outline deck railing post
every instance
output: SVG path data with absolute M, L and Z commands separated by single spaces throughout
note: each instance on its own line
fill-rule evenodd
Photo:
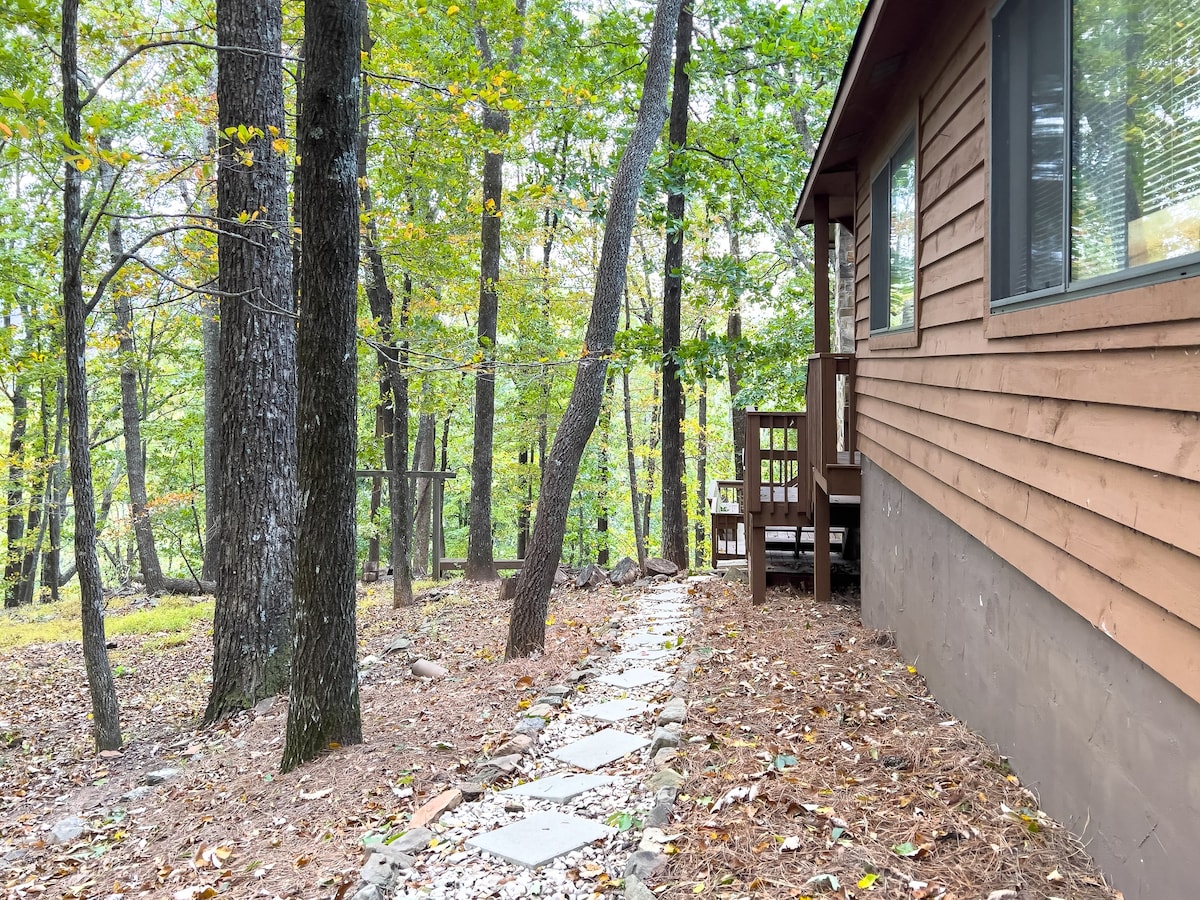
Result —
M 829 239 L 829 195 L 819 194 L 814 197 L 814 216 L 813 225 L 814 247 L 814 349 L 817 354 L 829 353 L 831 348 L 830 339 L 830 318 Z

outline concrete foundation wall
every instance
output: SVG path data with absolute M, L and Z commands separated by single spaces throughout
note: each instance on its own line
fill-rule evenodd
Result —
M 903 654 L 919 668 L 939 702 L 1007 754 L 1022 782 L 1039 796 L 1044 809 L 1084 838 L 1092 855 L 1128 900 L 1186 900 L 1200 896 L 1195 860 L 1200 829 L 1200 706 L 869 460 L 863 459 L 862 591 L 864 620 L 869 627 L 892 631 Z

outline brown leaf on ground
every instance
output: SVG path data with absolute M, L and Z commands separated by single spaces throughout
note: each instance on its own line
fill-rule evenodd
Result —
M 697 586 L 692 598 L 703 612 L 689 643 L 702 657 L 689 682 L 691 707 L 682 750 L 688 778 L 679 791 L 668 868 L 658 876 L 659 897 L 784 898 L 827 896 L 877 900 L 978 900 L 997 890 L 1019 889 L 1020 900 L 1113 900 L 1119 895 L 1105 885 L 1077 839 L 1040 811 L 1038 802 L 987 743 L 938 706 L 917 671 L 899 656 L 888 635 L 864 629 L 855 600 L 817 605 L 811 596 L 777 589 L 762 606 L 752 606 L 745 586 L 714 580 Z

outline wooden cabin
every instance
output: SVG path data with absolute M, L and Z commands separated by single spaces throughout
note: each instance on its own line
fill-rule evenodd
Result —
M 797 221 L 815 227 L 817 333 L 830 327 L 827 257 L 838 225 L 852 233 L 855 441 L 861 459 L 862 597 L 866 624 L 890 631 L 945 707 L 997 744 L 1046 809 L 1075 830 L 1127 900 L 1198 897 L 1192 861 L 1200 812 L 1200 138 L 1200 4 L 1176 0 L 871 0 L 797 209 Z

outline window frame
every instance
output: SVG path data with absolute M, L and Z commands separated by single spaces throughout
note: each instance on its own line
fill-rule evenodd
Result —
M 1200 251 L 1127 268 L 1084 279 L 1072 279 L 1072 210 L 1074 130 L 1073 86 L 1074 0 L 1052 0 L 1060 5 L 1064 23 L 1063 57 L 1064 65 L 1064 115 L 1062 216 L 1064 224 L 1062 284 L 1002 297 L 996 296 L 994 287 L 1000 244 L 994 239 L 1000 228 L 1008 228 L 1008 222 L 999 222 L 994 201 L 988 214 L 989 264 L 988 292 L 990 313 L 1003 313 L 1032 309 L 1200 276 Z M 1018 0 L 999 0 L 990 14 L 989 45 L 992 56 L 989 69 L 989 105 L 993 112 L 988 118 L 988 195 L 993 198 L 1008 192 L 1013 180 L 999 177 L 997 162 L 1000 156 L 994 111 L 998 102 L 1007 102 L 1007 98 L 999 98 L 997 76 L 997 20 L 1005 9 Z
M 870 183 L 870 269 L 868 293 L 869 303 L 869 343 L 873 348 L 916 347 L 919 323 L 920 275 L 920 180 L 921 176 L 918 127 L 912 123 L 903 130 L 880 167 L 873 173 Z M 910 147 L 914 172 L 913 253 L 913 311 L 911 324 L 892 327 L 890 323 L 891 260 L 890 253 L 892 184 L 891 180 L 898 158 L 903 155 L 906 162 Z M 877 325 L 881 314 L 885 325 Z M 879 190 L 881 184 L 886 190 Z

